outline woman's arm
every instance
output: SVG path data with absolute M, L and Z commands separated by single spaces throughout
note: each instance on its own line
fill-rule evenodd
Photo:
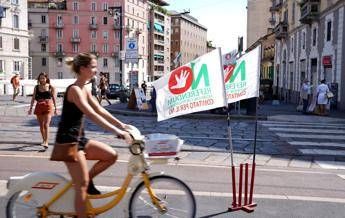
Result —
M 37 85 L 36 87 L 35 85 L 34 90 L 31 101 L 30 106 L 28 113 L 29 115 L 33 113 L 32 112 L 33 105 L 35 101 L 36 91 L 36 89 Z
M 112 132 L 118 136 L 122 137 L 120 138 L 125 138 L 125 134 L 126 136 L 127 134 L 125 131 L 121 130 L 113 125 L 97 113 L 89 103 L 87 99 L 88 98 L 82 91 L 79 87 L 75 86 L 71 86 L 67 95 L 67 100 L 74 103 L 82 112 L 94 122 L 98 125 L 107 130 Z
M 106 120 L 117 127 L 121 129 L 125 129 L 126 125 L 127 124 L 122 123 L 121 121 L 117 119 L 113 116 L 97 102 L 92 96 L 90 92 L 87 93 L 87 98 L 90 105 L 94 110 L 97 113 L 101 116 Z
M 55 115 L 57 113 L 56 100 L 56 96 L 55 89 L 52 85 L 51 87 L 51 91 L 52 99 L 54 106 L 55 110 L 54 108 Z

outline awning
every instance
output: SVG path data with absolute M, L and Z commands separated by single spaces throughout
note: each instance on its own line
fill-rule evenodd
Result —
M 154 24 L 154 29 L 158 31 L 159 32 L 165 33 L 164 32 L 163 27 L 159 24 L 155 23 Z

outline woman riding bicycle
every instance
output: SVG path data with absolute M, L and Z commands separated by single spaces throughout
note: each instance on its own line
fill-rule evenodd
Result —
M 77 78 L 74 84 L 70 85 L 66 90 L 63 103 L 63 107 L 60 121 L 56 137 L 56 147 L 60 144 L 69 144 L 78 143 L 77 162 L 65 162 L 74 184 L 75 192 L 75 207 L 78 218 L 82 218 L 87 217 L 86 212 L 86 199 L 87 193 L 92 194 L 98 194 L 100 193 L 94 186 L 92 179 L 113 164 L 114 164 L 117 158 L 117 153 L 109 146 L 101 142 L 90 140 L 84 137 L 84 130 L 82 124 L 84 114 L 91 120 L 108 131 L 110 131 L 130 144 L 132 141 L 130 134 L 124 129 L 128 126 L 114 117 L 99 104 L 96 99 L 92 97 L 91 90 L 85 85 L 97 74 L 97 61 L 94 55 L 86 53 L 81 53 L 76 56 L 65 61 L 76 74 Z M 88 172 L 86 160 L 99 160 Z

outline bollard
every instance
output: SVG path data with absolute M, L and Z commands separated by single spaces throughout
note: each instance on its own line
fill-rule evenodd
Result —
M 228 211 L 232 212 L 235 211 L 242 210 L 248 213 L 250 213 L 254 211 L 254 207 L 258 206 L 257 205 L 257 204 L 252 202 L 253 200 L 254 179 L 255 175 L 255 164 L 254 162 L 251 166 L 251 177 L 250 182 L 249 184 L 249 166 L 250 166 L 247 162 L 246 164 L 240 164 L 239 171 L 239 189 L 238 198 L 237 198 L 235 178 L 236 174 L 235 168 L 236 167 L 232 166 L 232 178 L 233 200 L 232 207 L 228 208 Z M 242 205 L 242 197 L 244 195 L 244 200 Z M 244 194 L 243 195 L 242 192 L 242 186 L 244 190 Z M 248 192 L 248 185 L 250 186 L 249 193 Z M 244 188 L 243 185 L 243 181 L 244 183 Z M 244 174 L 244 178 L 243 180 L 243 176 Z

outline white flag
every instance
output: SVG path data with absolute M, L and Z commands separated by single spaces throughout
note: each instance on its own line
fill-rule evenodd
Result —
M 170 73 L 153 82 L 157 95 L 156 101 L 158 120 L 159 121 L 182 115 L 200 111 L 209 110 L 214 108 L 226 106 L 223 72 L 221 64 L 220 48 L 218 48 L 194 60 L 187 64 L 176 69 Z
M 231 65 L 227 66 L 224 70 L 225 85 L 227 101 L 228 103 L 232 103 L 241 100 L 259 96 L 259 89 L 260 67 L 260 45 L 258 47 L 242 56 L 239 60 L 238 58 L 236 65 Z

